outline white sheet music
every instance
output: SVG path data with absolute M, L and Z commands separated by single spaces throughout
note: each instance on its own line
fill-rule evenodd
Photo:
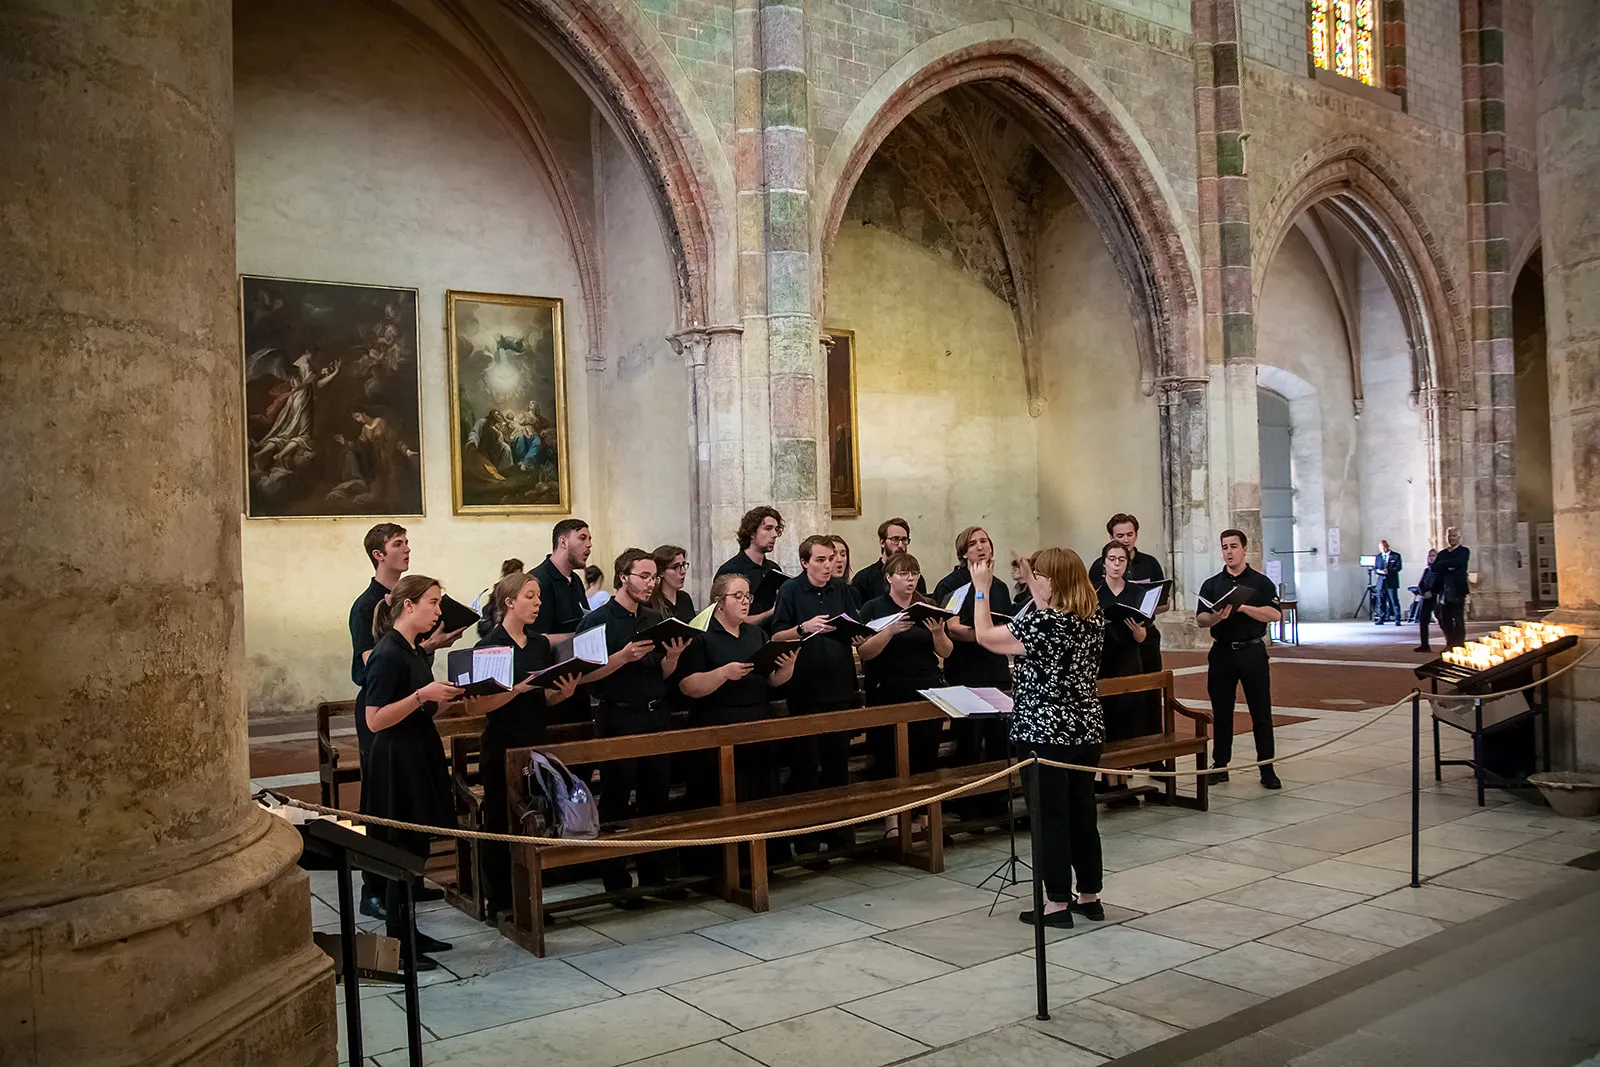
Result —
M 514 687 L 513 672 L 514 668 L 513 651 L 510 647 L 491 647 L 475 650 L 472 657 L 472 681 L 495 680 L 508 688 Z
M 945 609 L 959 614 L 972 588 L 970 582 L 953 591 L 944 605 Z
M 605 625 L 600 625 L 578 634 L 572 640 L 573 657 L 602 664 L 608 661 L 608 654 Z
M 1153 618 L 1162 592 L 1162 587 L 1158 585 L 1146 592 L 1139 607 L 1141 614 Z
M 919 690 L 920 694 L 953 718 L 961 718 L 1000 714 L 1009 708 L 1010 700 L 996 690 L 975 690 L 960 685 Z M 983 695 L 992 692 L 1004 700 L 1005 707 L 998 706 Z
M 870 621 L 865 624 L 872 630 L 881 632 L 884 629 L 904 616 L 905 612 L 899 612 Z

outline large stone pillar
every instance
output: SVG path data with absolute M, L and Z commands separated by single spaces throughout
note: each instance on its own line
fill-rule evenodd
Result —
M 1552 620 L 1584 627 L 1591 645 L 1600 629 L 1600 179 L 1600 23 L 1591 0 L 1539 0 L 1533 12 L 1539 72 L 1538 161 L 1547 317 L 1552 469 L 1560 606 Z M 1558 680 L 1555 755 L 1564 766 L 1600 771 L 1600 656 Z
M 294 830 L 249 803 L 240 611 L 239 386 L 234 256 L 231 6 L 227 0 L 171 4 L 150 0 L 15 0 L 0 7 L 0 429 L 0 794 L 0 1061 L 9 1064 L 334 1063 L 332 968 L 309 940 L 309 902 Z

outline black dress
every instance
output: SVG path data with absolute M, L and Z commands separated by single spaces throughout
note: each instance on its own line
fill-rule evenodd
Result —
M 429 701 L 387 729 L 375 730 L 369 757 L 363 768 L 361 809 L 364 814 L 427 825 L 451 828 L 457 821 L 451 796 L 448 769 L 442 741 L 433 721 L 437 706 Z M 407 697 L 434 681 L 426 652 L 414 646 L 398 632 L 391 630 L 378 640 L 367 663 L 365 682 L 358 700 L 358 717 Z M 429 852 L 429 834 L 372 826 L 371 835 L 423 856 Z M 391 883 L 388 914 L 391 933 L 400 930 L 398 883 Z
M 1136 604 L 1137 588 L 1125 584 L 1122 595 L 1113 594 L 1105 584 L 1095 587 L 1102 609 L 1107 615 L 1104 644 L 1099 673 L 1100 678 L 1126 677 L 1144 673 L 1141 645 L 1122 618 L 1113 616 L 1108 609 L 1114 603 Z M 1158 693 L 1134 693 L 1103 698 L 1107 741 L 1112 741 L 1161 733 L 1161 711 Z M 1147 624 L 1147 632 L 1155 628 Z
M 933 634 L 922 624 L 914 624 L 911 629 L 891 637 L 879 654 L 864 663 L 867 706 L 880 706 L 921 700 L 918 690 L 938 687 L 943 684 L 941 665 L 934 647 Z M 943 720 L 925 720 L 908 724 L 910 772 L 921 773 L 935 768 L 944 725 Z M 893 755 L 894 729 L 878 728 L 869 732 L 877 777 L 892 777 L 895 771 Z M 861 610 L 860 621 L 867 622 L 893 615 L 904 610 L 886 593 L 866 603 Z
M 768 677 L 753 669 L 741 679 L 725 681 L 708 695 L 696 701 L 690 715 L 690 724 L 697 727 L 731 725 L 775 717 Z M 733 663 L 753 663 L 769 637 L 760 626 L 746 622 L 732 635 L 715 616 L 711 617 L 704 638 L 696 641 L 682 655 L 678 679 L 716 670 Z M 778 742 L 763 742 L 735 747 L 735 788 L 738 801 L 762 799 L 778 795 Z M 689 807 L 706 807 L 718 804 L 718 751 L 713 749 L 693 754 L 687 779 Z
M 1006 656 L 990 651 L 974 641 L 953 641 L 952 653 L 943 666 L 947 684 L 974 687 L 991 687 L 1010 693 L 1012 686 L 1010 667 Z M 1008 758 L 1007 723 L 1002 715 L 951 720 L 951 731 L 955 740 L 954 765 L 967 765 Z M 970 571 L 963 565 L 959 565 L 935 587 L 934 600 L 942 607 L 955 591 L 970 582 Z M 994 581 L 988 594 L 991 612 L 1011 615 L 1021 602 L 1014 602 L 1004 582 Z M 954 806 L 974 811 L 997 806 L 1003 811 L 1010 799 L 1000 794 L 982 794 L 977 797 L 960 798 Z M 975 598 L 969 590 L 960 610 L 959 621 L 969 628 L 974 626 Z
M 539 746 L 546 741 L 551 709 L 547 705 L 543 688 L 518 695 L 486 716 L 479 760 L 484 791 L 484 830 L 497 833 L 510 832 L 506 770 L 506 754 L 510 749 Z M 555 657 L 545 635 L 524 630 L 524 645 L 519 647 L 500 623 L 476 647 L 510 647 L 513 651 L 513 682 L 519 682 L 529 674 L 552 665 Z M 491 916 L 511 906 L 511 867 L 509 845 L 483 841 L 482 850 L 485 887 Z

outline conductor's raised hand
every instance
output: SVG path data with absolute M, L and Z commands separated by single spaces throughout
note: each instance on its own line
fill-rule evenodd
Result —
M 462 693 L 462 689 L 443 681 L 433 681 L 418 691 L 417 696 L 422 703 L 434 702 L 439 703 L 445 703 L 457 699 Z
M 828 616 L 819 614 L 799 624 L 798 628 L 801 632 L 812 634 L 830 632 L 835 628 L 828 623 Z
M 973 592 L 987 593 L 991 586 L 994 574 L 993 561 L 989 559 L 975 561 L 969 564 L 969 571 Z

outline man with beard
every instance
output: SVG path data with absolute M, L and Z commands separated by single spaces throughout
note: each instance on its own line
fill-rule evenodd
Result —
M 591 531 L 586 521 L 574 518 L 557 522 L 552 531 L 552 552 L 531 572 L 540 585 L 541 606 L 532 630 L 545 635 L 552 647 L 568 640 L 578 631 L 578 625 L 589 609 L 582 575 L 592 549 Z

